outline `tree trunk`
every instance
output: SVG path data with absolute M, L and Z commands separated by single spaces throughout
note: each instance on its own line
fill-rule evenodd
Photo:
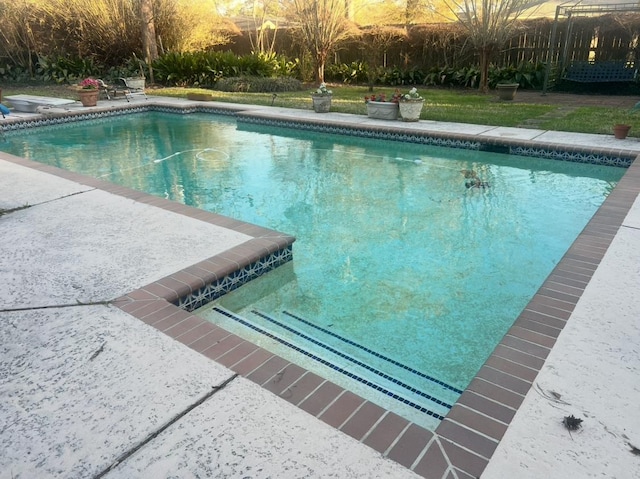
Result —
M 150 81 L 152 84 L 154 80 L 151 64 L 154 60 L 158 58 L 158 52 L 153 11 L 153 5 L 152 0 L 140 0 L 140 13 L 141 21 L 143 54 L 146 62 L 149 67 Z
M 323 52 L 315 54 L 316 64 L 316 82 L 319 84 L 324 82 L 324 72 L 327 58 L 327 54 Z
M 479 88 L 483 93 L 487 93 L 489 89 L 488 86 L 488 74 L 490 54 L 491 53 L 490 48 L 486 47 L 482 47 L 479 51 L 480 59 L 480 77 Z

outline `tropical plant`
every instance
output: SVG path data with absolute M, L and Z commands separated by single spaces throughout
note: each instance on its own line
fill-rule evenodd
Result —
M 93 58 L 89 57 L 84 58 L 69 56 L 49 56 L 43 55 L 38 57 L 35 71 L 38 78 L 46 82 L 52 81 L 58 84 L 69 84 L 74 83 L 80 78 L 94 75 L 98 77 L 105 68 L 96 62 Z
M 354 84 L 366 82 L 369 74 L 369 68 L 367 64 L 361 61 L 355 61 L 348 64 L 343 63 L 339 64 L 330 64 L 325 67 L 325 78 L 329 81 L 334 81 L 347 84 Z
M 257 54 L 238 56 L 230 52 L 189 52 L 181 53 L 173 52 L 160 56 L 153 64 L 158 81 L 169 85 L 184 86 L 212 86 L 222 78 L 243 76 L 270 77 L 275 76 L 276 65 L 267 57 Z
M 522 88 L 539 89 L 543 86 L 545 71 L 545 64 L 540 62 L 536 63 L 528 62 L 523 62 L 516 66 L 496 67 L 490 67 L 489 74 L 489 87 L 494 88 L 497 83 L 517 83 Z

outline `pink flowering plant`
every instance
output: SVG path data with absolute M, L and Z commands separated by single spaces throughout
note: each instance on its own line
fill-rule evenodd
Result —
M 81 81 L 79 85 L 83 89 L 87 90 L 91 90 L 98 89 L 100 85 L 100 83 L 96 80 L 92 78 L 85 78 L 85 79 Z
M 370 101 L 381 102 L 389 102 L 398 103 L 402 96 L 399 90 L 397 88 L 393 94 L 388 99 L 385 93 L 378 94 L 374 94 L 364 97 L 366 103 Z

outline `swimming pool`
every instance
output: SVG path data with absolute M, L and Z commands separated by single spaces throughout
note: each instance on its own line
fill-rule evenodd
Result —
M 203 115 L 180 116 L 155 113 L 75 125 L 35 132 L 8 135 L 2 150 L 101 178 L 292 234 L 298 238 L 293 263 L 279 269 L 221 300 L 218 306 L 287 341 L 304 344 L 305 352 L 318 345 L 274 323 L 278 322 L 394 378 L 387 379 L 324 348 L 320 353 L 331 365 L 356 369 L 354 373 L 438 414 L 444 409 L 424 394 L 449 404 L 455 401 L 456 391 L 464 388 L 534 292 L 625 170 L 461 150 L 452 150 L 248 126 L 237 128 L 234 120 Z M 229 328 L 252 329 L 229 317 Z M 424 375 L 418 375 L 379 356 L 383 356 Z M 351 343 L 362 346 L 378 355 L 372 355 Z

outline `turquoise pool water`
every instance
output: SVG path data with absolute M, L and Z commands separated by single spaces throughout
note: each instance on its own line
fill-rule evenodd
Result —
M 234 119 L 202 114 L 184 115 L 148 113 L 5 135 L 0 150 L 79 172 L 294 235 L 294 261 L 203 308 L 201 314 L 324 375 L 424 425 L 431 426 L 433 416 L 444 415 L 476 373 L 508 328 L 622 175 L 623 169 L 462 150 L 457 150 L 237 124 Z M 244 318 L 253 328 L 233 318 Z

